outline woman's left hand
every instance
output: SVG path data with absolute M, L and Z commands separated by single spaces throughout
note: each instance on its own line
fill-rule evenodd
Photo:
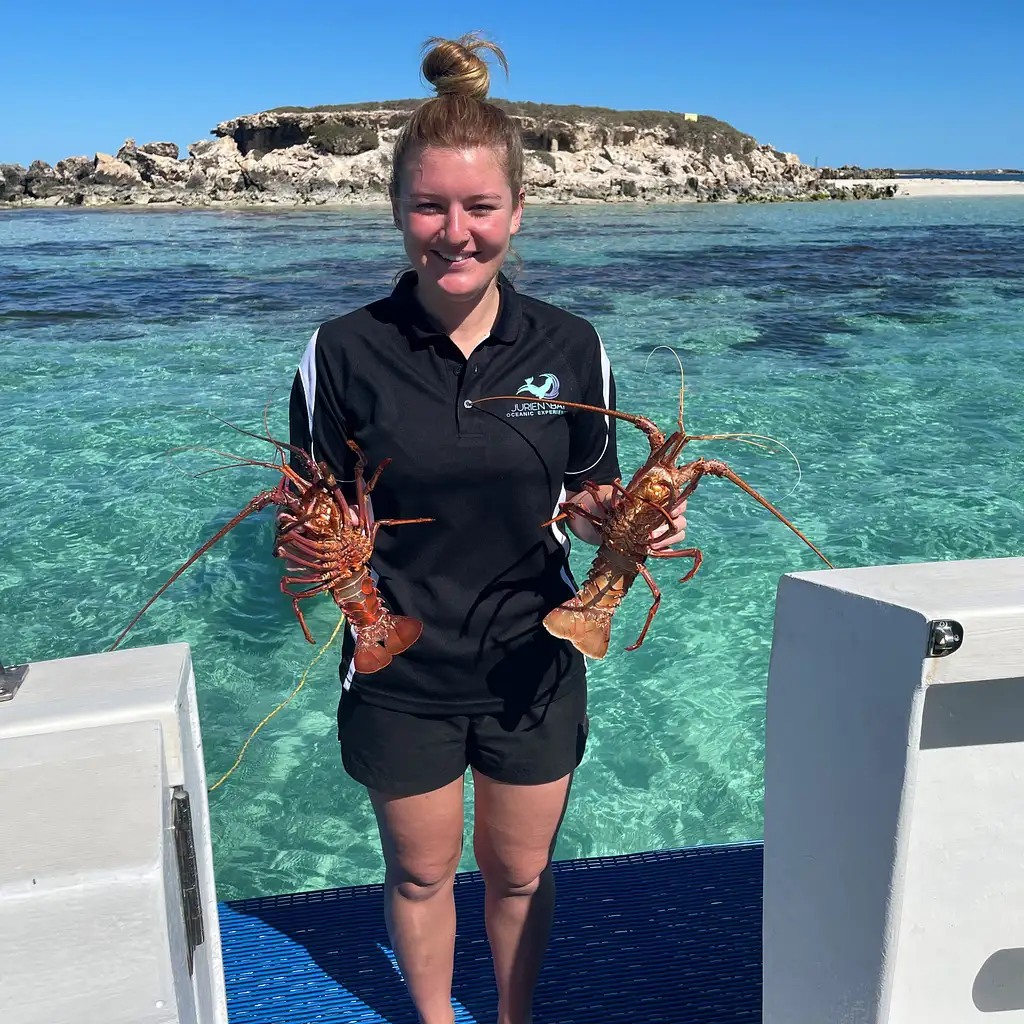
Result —
M 669 510 L 672 521 L 671 529 L 665 521 L 651 533 L 650 551 L 660 552 L 682 541 L 685 537 L 686 521 L 684 514 L 687 503 L 684 498 Z M 610 486 L 604 485 L 599 488 L 603 504 L 598 504 L 589 492 L 573 493 L 566 499 L 583 506 L 599 519 L 604 519 L 612 507 L 622 500 Z M 591 544 L 597 545 L 601 543 L 601 531 L 593 524 L 582 518 L 570 517 L 568 524 L 577 537 Z
M 655 529 L 650 535 L 651 542 L 650 547 L 651 552 L 661 552 L 685 539 L 686 521 L 684 514 L 688 502 L 684 499 L 668 510 L 672 520 L 672 527 L 665 523 Z

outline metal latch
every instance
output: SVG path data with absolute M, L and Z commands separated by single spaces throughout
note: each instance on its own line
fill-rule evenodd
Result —
M 955 620 L 943 619 L 928 622 L 929 634 L 927 657 L 945 657 L 959 649 L 963 641 L 964 630 L 961 624 Z
M 25 665 L 5 667 L 0 662 L 0 702 L 8 701 L 13 699 L 24 681 L 28 672 L 29 666 Z
M 183 786 L 175 786 L 172 791 L 171 813 L 181 890 L 187 949 L 187 962 L 190 977 L 193 973 L 194 951 L 204 940 L 204 930 L 189 797 Z

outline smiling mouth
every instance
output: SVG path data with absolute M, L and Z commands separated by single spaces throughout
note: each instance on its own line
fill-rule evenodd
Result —
M 431 250 L 432 253 L 437 256 L 445 262 L 451 264 L 459 264 L 467 261 L 477 255 L 477 252 L 462 253 L 450 256 L 442 253 L 436 250 Z

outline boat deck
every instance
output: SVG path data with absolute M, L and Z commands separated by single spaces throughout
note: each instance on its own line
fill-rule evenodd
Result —
M 761 933 L 762 847 L 759 843 L 696 848 L 555 863 L 558 894 L 552 937 L 534 1005 L 537 1024 L 719 1024 L 761 1020 Z M 220 916 L 230 1024 L 416 1024 L 416 1017 L 394 961 L 383 922 L 380 886 L 361 886 L 221 903 Z M 455 894 L 459 916 L 453 996 L 458 1024 L 494 1024 L 496 996 L 482 915 L 483 885 L 477 872 L 457 876 Z

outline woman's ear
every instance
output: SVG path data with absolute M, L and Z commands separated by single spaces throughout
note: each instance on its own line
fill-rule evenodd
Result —
M 517 233 L 520 228 L 521 220 L 525 199 L 525 192 L 524 188 L 520 187 L 517 197 L 515 197 L 515 206 L 513 212 L 510 233 L 513 234 Z
M 400 214 L 400 201 L 394 191 L 393 185 L 389 184 L 388 189 L 389 198 L 391 203 L 394 225 L 397 229 L 402 230 L 402 226 Z

